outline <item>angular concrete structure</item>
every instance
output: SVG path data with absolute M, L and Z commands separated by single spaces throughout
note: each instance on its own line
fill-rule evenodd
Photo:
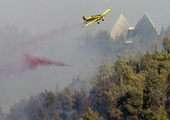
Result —
M 125 40 L 126 41 L 130 39 L 130 40 L 134 40 L 132 39 L 137 35 L 143 36 L 142 37 L 142 39 L 150 40 L 151 39 L 156 38 L 159 34 L 155 27 L 153 23 L 147 14 L 145 14 L 139 21 L 136 25 L 135 27 L 130 27 L 130 26 L 126 18 L 122 15 L 121 14 L 117 21 L 110 34 L 110 35 L 113 40 L 118 40 L 123 34 L 123 37 Z
M 127 36 L 129 26 L 130 27 L 128 22 L 126 18 L 121 14 L 118 19 L 111 32 L 110 35 L 111 36 L 113 40 L 115 40 L 120 37 L 123 36 L 125 39 Z
M 153 33 L 157 35 L 158 35 L 158 32 L 155 27 L 153 23 L 147 14 L 147 12 L 139 21 L 136 25 L 135 28 L 136 29 L 138 33 L 143 34 L 148 34 Z

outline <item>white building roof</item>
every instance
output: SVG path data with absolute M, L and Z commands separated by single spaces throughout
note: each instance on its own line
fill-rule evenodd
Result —
M 114 41 L 118 36 L 119 38 L 122 34 L 124 37 L 127 36 L 128 28 L 129 28 L 129 24 L 126 18 L 121 14 L 118 19 L 111 32 L 110 35 Z

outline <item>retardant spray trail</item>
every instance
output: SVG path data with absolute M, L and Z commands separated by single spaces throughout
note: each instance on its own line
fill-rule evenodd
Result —
M 53 61 L 46 58 L 42 57 L 31 56 L 27 54 L 25 54 L 23 55 L 17 58 L 19 59 L 15 60 L 15 62 L 10 63 L 3 65 L 0 66 L 0 78 L 3 77 L 8 77 L 14 74 L 17 74 L 25 71 L 28 70 L 37 68 L 39 66 L 43 66 L 45 65 L 48 66 L 46 65 L 50 66 L 48 65 L 55 66 L 61 66 L 59 67 L 67 66 L 71 66 L 69 65 L 64 64 L 62 61 Z
M 43 57 L 33 57 L 27 54 L 25 54 L 25 65 L 29 68 L 36 68 L 37 66 L 44 65 L 48 65 L 63 66 L 69 66 L 71 65 L 67 65 L 60 61 L 52 61 Z
M 78 24 L 74 24 L 58 29 L 54 30 L 38 36 L 36 36 L 29 40 L 18 45 L 17 47 L 18 51 L 20 51 L 21 52 L 25 47 L 30 46 L 31 46 L 42 40 L 44 40 L 50 37 L 55 35 L 60 34 L 74 28 L 82 26 L 81 25 L 81 23 L 76 23 Z

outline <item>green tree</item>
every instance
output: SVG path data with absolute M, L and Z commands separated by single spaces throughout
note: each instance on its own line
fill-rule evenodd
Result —
M 141 119 L 142 117 L 143 112 L 142 108 L 143 104 L 143 91 L 142 91 L 139 89 L 135 87 L 129 86 L 128 85 L 128 90 L 126 94 L 119 99 L 119 104 L 123 114 L 123 119 Z
M 25 118 L 25 106 L 27 105 L 27 101 L 23 100 L 21 100 L 21 101 L 17 103 L 12 107 L 10 109 L 10 113 L 8 114 L 6 119 L 9 120 L 21 120 Z
M 57 98 L 59 109 L 58 107 L 58 112 L 61 119 L 66 120 L 70 120 L 72 117 L 74 113 L 74 110 L 72 108 L 73 104 L 73 100 L 72 95 L 73 95 L 71 91 L 67 86 L 65 89 L 57 94 Z
M 92 108 L 88 108 L 87 112 L 83 115 L 83 117 L 78 120 L 104 120 L 103 117 L 99 116 L 100 115 L 96 112 L 94 112 L 90 109 Z
M 75 91 L 73 95 L 73 106 L 72 106 L 74 111 L 76 111 L 76 113 L 74 115 L 74 119 L 77 119 L 81 117 L 79 116 L 82 116 L 85 111 L 86 113 L 87 108 L 89 104 L 88 99 L 88 97 L 84 90 L 78 90 L 80 91 Z M 77 112 L 77 116 L 76 114 Z
M 168 52 L 169 54 L 170 52 L 170 41 L 169 37 L 164 37 L 162 45 L 163 45 L 164 50 Z
M 163 107 L 161 106 L 157 109 L 157 113 L 155 117 L 154 118 L 154 119 L 159 120 L 169 120 L 167 114 L 167 113 Z
M 109 119 L 120 118 L 121 114 L 120 110 L 117 107 L 116 109 L 117 104 L 116 102 L 119 97 L 119 93 L 120 94 L 118 86 L 114 83 L 114 70 L 113 66 L 108 63 L 104 63 L 104 64 L 100 66 L 98 72 L 94 78 L 94 79 L 96 82 L 96 83 L 93 87 L 90 92 L 89 101 L 90 99 L 90 106 L 95 110 L 101 115 L 105 118 Z

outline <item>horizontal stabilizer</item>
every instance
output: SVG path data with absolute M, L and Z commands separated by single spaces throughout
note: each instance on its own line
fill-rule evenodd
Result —
M 86 18 L 87 17 L 83 16 L 83 20 L 86 20 Z

